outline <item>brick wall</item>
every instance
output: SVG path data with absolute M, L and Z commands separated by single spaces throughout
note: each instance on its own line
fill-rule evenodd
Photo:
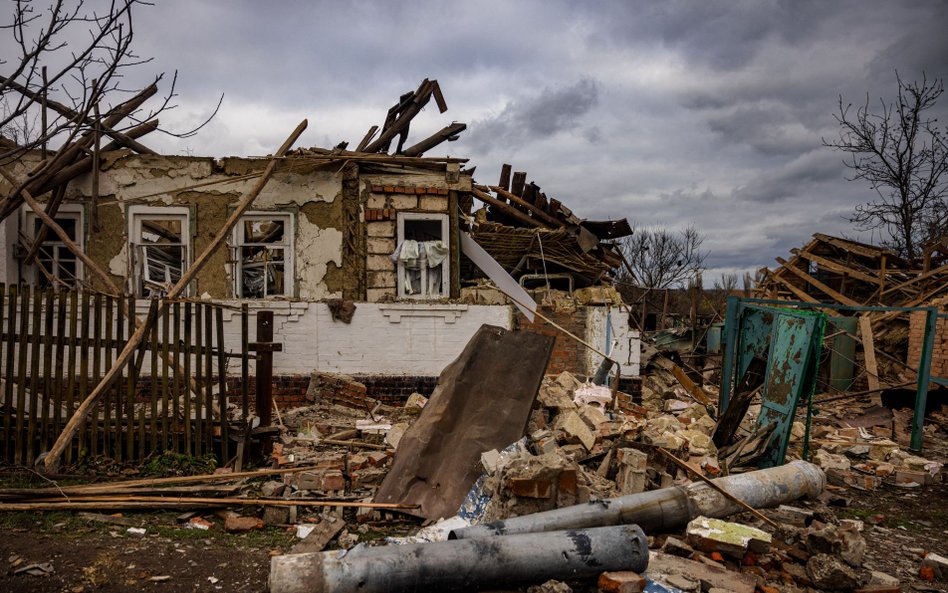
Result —
M 518 311 L 515 316 L 514 322 L 515 328 L 544 335 L 555 336 L 554 347 L 547 370 L 547 374 L 558 374 L 564 371 L 579 375 L 586 375 L 586 347 L 564 334 L 546 321 L 537 316 L 532 324 Z M 579 308 L 572 310 L 556 311 L 551 308 L 541 306 L 538 310 L 546 317 L 575 335 L 581 337 L 586 336 L 587 308 Z
M 939 319 L 936 326 L 936 331 L 932 357 L 931 376 L 948 377 L 948 319 Z M 919 362 L 923 345 L 925 328 L 926 312 L 922 311 L 915 311 L 910 314 L 910 321 L 909 340 L 907 362 L 913 369 L 917 369 Z M 944 304 L 939 307 L 939 313 L 948 313 L 948 305 Z

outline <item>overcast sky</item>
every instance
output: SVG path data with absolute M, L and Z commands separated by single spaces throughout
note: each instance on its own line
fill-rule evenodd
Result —
M 145 143 L 167 153 L 217 156 L 266 154 L 273 151 L 303 117 L 311 123 L 298 145 L 328 147 L 346 139 L 354 148 L 370 125 L 379 124 L 400 94 L 415 89 L 424 77 L 438 79 L 450 110 L 440 115 L 433 103 L 416 118 L 409 143 L 455 120 L 469 124 L 458 142 L 442 145 L 429 154 L 470 157 L 479 183 L 496 183 L 502 163 L 509 163 L 581 216 L 596 219 L 628 217 L 634 225 L 680 227 L 694 222 L 704 233 L 711 279 L 723 271 L 744 271 L 770 264 L 816 232 L 856 236 L 845 218 L 855 204 L 873 197 L 869 187 L 847 180 L 840 156 L 820 144 L 837 133 L 833 117 L 839 95 L 854 103 L 894 96 L 896 68 L 904 79 L 945 77 L 948 60 L 948 0 L 647 1 L 347 1 L 155 0 L 155 6 L 138 9 L 135 46 L 140 54 L 154 57 L 148 72 L 179 70 L 179 108 L 161 117 L 163 125 L 181 129 L 203 117 L 224 93 L 220 114 L 196 137 L 185 140 L 150 135 Z M 948 98 L 938 108 L 948 114 Z

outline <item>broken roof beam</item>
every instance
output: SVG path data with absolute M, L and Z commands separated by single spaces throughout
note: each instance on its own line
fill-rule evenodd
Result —
M 531 217 L 510 205 L 495 198 L 479 188 L 484 186 L 476 186 L 472 188 L 472 193 L 475 197 L 501 212 L 519 221 L 528 226 L 543 228 L 547 228 L 543 222 Z
M 512 169 L 511 165 L 506 163 L 502 165 L 500 176 L 497 186 L 500 187 L 506 191 L 509 191 L 510 187 Z
M 376 152 L 387 149 L 393 139 L 400 134 L 405 135 L 412 120 L 430 100 L 433 94 L 441 112 L 445 112 L 447 108 L 442 95 L 437 80 L 425 79 L 414 93 L 407 94 L 407 98 L 403 100 L 389 111 L 389 118 L 395 113 L 399 114 L 390 123 L 386 125 L 378 138 L 363 148 L 367 152 Z
M 909 287 L 921 281 L 944 273 L 948 273 L 948 264 L 947 264 L 935 269 L 921 274 L 909 280 L 883 290 L 882 295 L 886 294 Z
M 443 128 L 433 135 L 426 139 L 419 142 L 400 153 L 405 156 L 418 156 L 446 141 L 454 141 L 458 139 L 458 135 L 467 128 L 466 124 L 455 122 Z
M 790 250 L 793 254 L 818 264 L 826 269 L 858 279 L 873 284 L 881 284 L 882 280 L 877 276 L 871 275 L 840 263 L 820 256 L 812 253 L 805 248 L 803 250 L 795 248 Z
M 812 236 L 818 240 L 848 252 L 865 257 L 872 258 L 878 258 L 886 255 L 891 256 L 897 255 L 888 249 L 860 243 L 827 235 L 821 233 L 817 233 Z
M 563 222 L 548 214 L 539 208 L 529 203 L 522 198 L 497 186 L 477 186 L 483 191 L 489 189 L 495 191 L 500 197 L 505 198 L 512 203 L 520 206 L 526 209 L 537 218 L 550 227 L 557 228 L 564 226 Z
M 807 282 L 839 303 L 844 305 L 853 306 L 861 306 L 862 304 L 855 301 L 838 292 L 782 258 L 778 257 L 776 261 L 789 271 Z
M 355 152 L 363 152 L 365 148 L 378 131 L 379 126 L 373 124 L 367 132 L 357 147 Z

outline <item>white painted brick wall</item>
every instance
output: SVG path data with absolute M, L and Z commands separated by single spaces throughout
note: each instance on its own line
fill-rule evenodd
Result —
M 630 328 L 628 321 L 628 312 L 616 307 L 599 306 L 587 308 L 587 316 L 586 341 L 600 350 L 608 354 L 621 365 L 622 376 L 638 376 L 640 372 L 640 358 L 641 348 L 640 331 Z M 601 356 L 587 349 L 586 354 L 588 374 L 594 374 L 602 360 Z

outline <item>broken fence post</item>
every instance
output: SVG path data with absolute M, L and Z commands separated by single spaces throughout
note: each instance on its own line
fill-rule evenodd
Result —
M 272 392 L 273 358 L 273 352 L 282 350 L 282 344 L 273 342 L 274 315 L 272 311 L 262 310 L 257 312 L 257 326 L 256 331 L 257 341 L 248 345 L 250 350 L 254 351 L 257 357 L 255 382 L 256 400 L 255 411 L 260 420 L 260 427 L 267 427 L 272 423 L 272 411 L 273 407 Z
M 637 525 L 624 525 L 580 530 L 496 537 L 489 540 L 468 540 L 375 547 L 359 546 L 350 550 L 283 555 L 272 557 L 269 584 L 270 593 L 309 593 L 315 591 L 331 591 L 335 593 L 397 593 L 401 592 L 483 590 L 539 583 L 549 580 L 592 578 L 606 571 L 645 571 L 649 554 L 646 535 Z
M 596 501 L 455 530 L 449 533 L 449 539 L 480 538 L 505 534 L 528 533 L 634 523 L 647 530 L 666 530 L 680 527 L 699 516 L 722 518 L 744 510 L 741 505 L 727 498 L 704 483 L 697 482 L 686 486 L 678 486 Z M 754 508 L 763 508 L 784 504 L 805 496 L 815 497 L 825 489 L 826 476 L 818 466 L 804 461 L 794 461 L 785 465 L 716 479 L 714 483 L 735 497 Z

